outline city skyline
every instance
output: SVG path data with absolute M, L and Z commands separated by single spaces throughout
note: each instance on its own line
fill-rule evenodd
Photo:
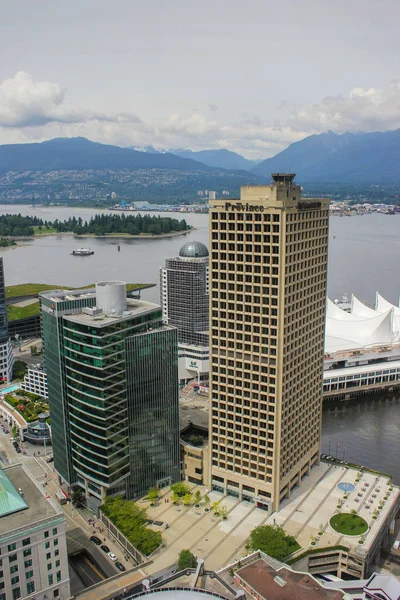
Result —
M 395 0 L 365 3 L 355 0 L 350 7 L 342 0 L 334 5 L 308 0 L 300 6 L 290 0 L 280 5 L 254 0 L 245 6 L 237 1 L 206 2 L 200 10 L 180 1 L 167 8 L 158 1 L 149 6 L 137 5 L 120 0 L 115 4 L 90 0 L 79 6 L 75 1 L 68 5 L 38 5 L 33 12 L 27 0 L 17 5 L 8 2 L 2 18 L 3 61 L 0 70 L 0 143 L 13 143 L 81 135 L 97 141 L 126 145 L 200 149 L 225 147 L 253 158 L 273 155 L 291 143 L 318 132 L 369 131 L 394 129 L 400 126 L 398 103 L 400 94 L 397 49 L 397 26 L 400 8 Z M 257 80 L 258 93 L 249 95 L 249 82 Z M 371 39 L 379 42 L 371 51 Z

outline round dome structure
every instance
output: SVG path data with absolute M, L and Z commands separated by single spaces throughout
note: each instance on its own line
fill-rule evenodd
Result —
M 179 252 L 179 256 L 182 258 L 205 258 L 209 256 L 208 248 L 201 242 L 197 241 L 191 241 L 183 245 Z

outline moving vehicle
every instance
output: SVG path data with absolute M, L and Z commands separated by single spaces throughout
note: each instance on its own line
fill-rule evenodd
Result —
M 104 544 L 103 545 L 102 543 L 101 548 L 103 551 L 104 552 L 108 554 L 110 553 L 110 550 L 108 546 Z
M 126 571 L 126 568 L 125 567 L 121 562 L 117 561 L 116 560 L 115 565 L 121 572 Z
M 110 552 L 109 551 L 108 556 L 113 562 L 116 562 L 118 560 L 117 557 L 114 553 Z
M 53 457 L 49 457 L 46 461 L 48 463 L 50 463 L 54 461 L 54 458 Z
M 87 256 L 92 255 L 95 253 L 89 248 L 79 248 L 75 250 L 73 250 L 72 255 L 79 256 Z
M 91 541 L 95 544 L 99 546 L 100 544 L 101 546 L 101 540 L 96 536 L 92 535 L 90 538 Z

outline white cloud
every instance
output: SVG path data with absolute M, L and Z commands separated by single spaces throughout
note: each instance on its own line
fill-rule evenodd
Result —
M 400 127 L 400 83 L 394 83 L 384 90 L 354 87 L 346 97 L 331 97 L 323 99 L 321 103 L 299 109 L 282 101 L 279 111 L 289 116 L 273 123 L 256 115 L 241 113 L 235 122 L 227 123 L 221 122 L 223 115 L 212 104 L 207 107 L 213 116 L 207 116 L 197 109 L 189 115 L 173 114 L 163 122 L 143 121 L 134 114 L 112 113 L 105 114 L 72 106 L 65 99 L 66 93 L 59 84 L 46 81 L 36 81 L 26 72 L 18 72 L 13 78 L 5 80 L 0 84 L 0 143 L 11 143 L 37 141 L 63 136 L 83 136 L 96 141 L 124 146 L 153 146 L 166 148 L 187 147 L 195 150 L 215 148 L 225 148 L 239 152 L 249 157 L 271 156 L 282 150 L 294 141 L 298 141 L 311 134 L 331 130 L 339 133 L 345 131 L 371 131 L 392 129 Z
M 326 97 L 322 102 L 300 110 L 294 110 L 288 123 L 294 126 L 305 128 L 317 132 L 322 132 L 330 130 L 340 133 L 347 131 L 364 131 L 369 132 L 396 129 L 400 127 L 400 82 L 395 82 L 382 90 L 374 88 L 365 89 L 358 87 L 353 88 L 346 98 L 340 97 Z

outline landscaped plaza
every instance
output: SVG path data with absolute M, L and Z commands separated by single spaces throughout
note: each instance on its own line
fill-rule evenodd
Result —
M 240 502 L 237 498 L 214 492 L 207 493 L 207 488 L 191 487 L 192 492 L 200 490 L 202 497 L 208 495 L 210 503 L 206 505 L 202 501 L 200 508 L 174 505 L 171 500 L 172 492 L 164 490 L 156 506 L 151 507 L 148 500 L 140 500 L 139 505 L 147 508 L 149 519 L 163 522 L 162 526 L 150 525 L 155 531 L 162 531 L 163 547 L 150 557 L 154 561 L 143 569 L 149 574 L 159 571 L 176 562 L 181 549 L 189 549 L 197 556 L 206 560 L 207 569 L 218 570 L 248 553 L 245 548 L 251 529 L 265 524 L 282 526 L 288 534 L 296 538 L 301 547 L 299 554 L 313 547 L 345 546 L 361 555 L 366 554 L 372 546 L 383 522 L 398 501 L 399 489 L 391 486 L 389 477 L 332 464 L 322 463 L 311 471 L 310 476 L 304 480 L 302 487 L 295 490 L 291 498 L 284 503 L 280 512 L 270 515 L 248 502 Z M 334 530 L 329 523 L 338 512 L 345 516 L 346 526 L 353 526 L 353 521 L 357 521 L 354 535 L 345 535 Z M 210 508 L 217 501 L 228 510 L 226 521 L 214 515 Z M 355 513 L 369 525 L 366 534 L 360 535 L 361 520 L 354 519 Z M 353 491 L 344 491 L 337 486 L 341 484 L 353 484 Z M 340 486 L 350 490 L 352 486 Z

